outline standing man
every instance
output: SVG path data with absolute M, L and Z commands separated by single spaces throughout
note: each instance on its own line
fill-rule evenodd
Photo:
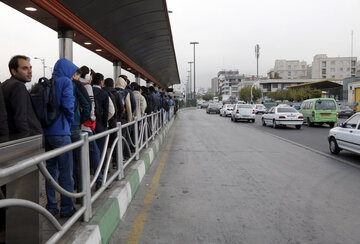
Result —
M 92 80 L 93 91 L 95 102 L 95 109 L 96 121 L 95 134 L 97 134 L 106 131 L 107 127 L 109 111 L 109 99 L 110 99 L 106 91 L 102 90 L 102 87 L 104 83 L 104 76 L 100 73 L 95 73 Z M 105 137 L 103 137 L 96 140 L 99 150 L 101 155 L 104 149 L 105 141 Z M 98 190 L 101 186 L 102 185 L 100 181 L 96 181 L 96 190 Z
M 30 82 L 32 78 L 32 68 L 29 57 L 18 55 L 11 58 L 9 65 L 9 69 L 11 77 L 2 84 L 3 93 L 7 115 L 9 130 L 9 134 L 17 138 L 25 137 L 42 134 L 41 125 L 35 113 L 30 96 L 25 86 L 25 82 Z
M 0 120 L 0 143 L 8 140 L 9 132 L 8 124 L 7 113 L 4 98 L 2 90 L 2 85 L 0 82 L 0 115 L 1 113 Z
M 60 114 L 56 121 L 48 128 L 44 129 L 45 143 L 45 150 L 48 151 L 62 147 L 71 143 L 71 134 L 70 130 L 74 115 L 74 102 L 73 87 L 71 79 L 78 69 L 71 61 L 63 58 L 57 61 L 54 67 L 52 78 L 56 78 L 55 82 L 56 86 L 56 94 L 58 106 L 61 107 Z M 46 161 L 46 165 L 47 169 L 54 179 L 54 180 L 59 182 L 60 186 L 69 192 L 73 192 L 74 186 L 73 177 L 73 158 L 72 151 L 68 151 L 56 157 Z M 46 207 L 48 211 L 55 215 L 59 212 L 57 204 L 55 191 L 51 184 L 46 180 L 46 191 L 48 203 L 47 203 Z M 76 211 L 74 207 L 72 198 L 62 195 L 61 196 L 61 203 L 60 216 L 63 218 L 71 217 Z

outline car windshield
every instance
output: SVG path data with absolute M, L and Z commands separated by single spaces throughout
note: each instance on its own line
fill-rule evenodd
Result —
M 318 100 L 317 102 L 316 100 L 315 109 L 318 110 L 336 110 L 336 105 L 334 101 L 330 100 Z
M 283 107 L 281 108 L 279 108 L 277 109 L 278 113 L 295 113 L 297 112 L 294 108 L 288 107 L 290 108 Z
M 209 107 L 213 108 L 217 108 L 219 106 L 216 104 L 209 104 Z
M 339 110 L 350 110 L 352 109 L 348 106 L 342 106 L 344 105 L 340 106 L 339 105 Z
M 252 108 L 250 109 L 254 108 L 250 105 L 239 105 L 236 107 L 241 108 Z

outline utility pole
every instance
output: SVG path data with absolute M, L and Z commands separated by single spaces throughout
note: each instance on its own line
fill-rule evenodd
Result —
M 257 60 L 257 83 L 259 80 L 259 67 L 258 63 L 260 54 L 260 48 L 259 44 L 256 44 L 255 49 L 255 56 Z M 251 87 L 251 104 L 253 104 L 253 88 L 255 85 L 255 81 Z
M 191 42 L 189 43 L 193 45 L 193 51 L 194 55 L 193 59 L 194 67 L 194 100 L 196 97 L 196 87 L 195 83 L 196 79 L 195 72 L 195 45 L 200 43 L 198 42 Z
M 192 78 L 192 67 L 191 67 L 193 62 L 189 61 L 191 62 L 187 62 L 190 64 L 190 72 L 189 70 L 190 74 L 189 73 L 190 81 L 190 90 L 191 94 L 190 95 L 190 99 L 192 99 L 192 88 L 191 87 L 192 81 L 191 76 Z

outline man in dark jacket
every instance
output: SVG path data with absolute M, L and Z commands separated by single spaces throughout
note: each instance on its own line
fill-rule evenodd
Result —
M 104 86 L 102 89 L 106 91 L 111 99 L 114 105 L 115 109 L 115 113 L 113 117 L 108 121 L 109 125 L 108 128 L 111 129 L 116 127 L 118 122 L 122 121 L 121 120 L 121 115 L 124 109 L 124 105 L 123 105 L 121 96 L 114 87 L 114 82 L 112 78 L 106 78 L 104 82 Z M 117 136 L 117 134 L 113 132 L 110 136 L 109 141 L 108 148 L 111 148 L 113 142 Z M 117 160 L 117 151 L 118 150 L 114 149 L 113 158 L 113 164 L 115 167 Z
M 104 76 L 100 73 L 95 73 L 92 80 L 93 90 L 95 102 L 96 123 L 95 132 L 97 134 L 106 131 L 107 127 L 108 118 L 109 110 L 109 97 L 106 91 L 102 90 L 102 88 L 104 81 Z M 96 142 L 100 150 L 100 154 L 105 150 L 104 147 L 105 141 L 105 137 L 103 137 L 95 141 Z M 99 187 L 97 184 L 97 188 Z
M 127 77 L 126 75 L 120 75 L 120 77 L 121 77 L 126 81 L 127 85 L 125 89 L 130 95 L 131 107 L 133 115 L 134 114 L 136 107 L 136 101 L 135 97 L 133 93 L 133 91 L 130 86 L 130 81 Z
M 41 125 L 35 113 L 30 96 L 25 86 L 25 82 L 30 82 L 32 77 L 32 68 L 29 57 L 18 55 L 12 58 L 9 63 L 9 69 L 11 76 L 11 78 L 5 81 L 2 85 L 3 92 L 6 109 L 9 129 L 9 133 L 14 139 L 24 137 L 42 134 Z
M 64 58 L 57 61 L 54 67 L 52 78 L 56 78 L 56 95 L 58 104 L 61 109 L 60 115 L 54 123 L 48 128 L 44 128 L 45 144 L 45 150 L 48 151 L 62 147 L 71 144 L 70 131 L 71 124 L 74 118 L 74 100 L 73 87 L 71 79 L 78 69 L 79 68 L 70 61 Z M 68 151 L 54 158 L 47 160 L 46 165 L 47 169 L 54 179 L 54 180 L 59 182 L 60 186 L 69 192 L 73 192 L 74 186 L 73 177 L 73 162 L 72 151 Z M 48 203 L 47 203 L 46 208 L 54 215 L 58 214 L 58 210 L 55 191 L 51 184 L 46 180 L 46 191 Z M 61 203 L 60 216 L 66 218 L 72 216 L 75 212 L 72 198 L 61 195 Z
M 8 140 L 9 132 L 7 116 L 7 113 L 4 98 L 2 90 L 2 85 L 0 82 L 0 115 L 1 113 L 0 120 L 0 143 Z
M 81 138 L 80 133 L 81 135 L 81 125 L 85 123 L 89 119 L 90 115 L 91 107 L 91 101 L 87 92 L 85 88 L 79 80 L 81 73 L 80 69 L 77 70 L 72 78 L 73 92 L 75 100 L 74 107 L 74 119 L 71 125 L 71 141 L 74 142 L 79 141 Z M 81 148 L 77 148 L 73 150 L 73 166 L 74 180 L 76 184 L 76 188 L 77 192 L 82 192 L 81 171 Z M 79 197 L 76 200 L 78 204 L 82 201 Z

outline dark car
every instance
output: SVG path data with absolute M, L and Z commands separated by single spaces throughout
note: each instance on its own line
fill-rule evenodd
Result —
M 347 118 L 351 117 L 354 113 L 353 109 L 352 109 L 348 106 L 343 105 L 339 105 L 338 108 L 338 118 L 345 117 L 349 117 Z
M 210 103 L 206 110 L 206 111 L 208 114 L 213 113 L 220 113 L 220 110 L 218 104 L 212 103 Z

